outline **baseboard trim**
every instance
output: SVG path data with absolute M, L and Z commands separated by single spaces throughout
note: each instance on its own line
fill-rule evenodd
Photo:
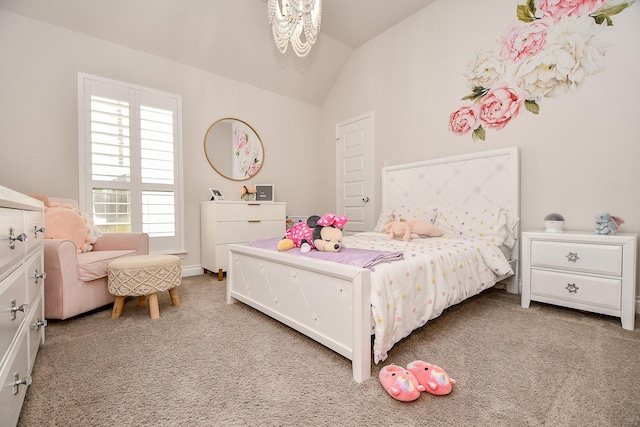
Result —
M 182 277 L 186 277 L 199 275 L 204 274 L 204 270 L 203 270 L 202 266 L 198 265 L 194 266 L 182 266 Z

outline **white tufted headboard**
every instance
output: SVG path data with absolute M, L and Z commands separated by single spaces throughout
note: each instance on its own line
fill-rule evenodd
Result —
M 507 208 L 510 214 L 519 218 L 519 151 L 517 147 L 500 149 L 473 153 L 386 167 L 382 168 L 382 208 L 431 206 L 448 205 L 458 207 L 486 207 Z

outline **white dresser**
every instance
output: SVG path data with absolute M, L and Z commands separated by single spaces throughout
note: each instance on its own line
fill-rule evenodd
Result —
M 0 186 L 0 385 L 0 426 L 15 426 L 17 422 L 27 388 L 31 383 L 31 372 L 40 343 L 44 341 L 44 306 L 43 237 L 44 233 L 43 224 L 44 213 L 42 203 L 24 195 Z
M 562 233 L 528 232 L 522 233 L 522 252 L 523 266 L 521 306 L 528 308 L 531 300 L 620 317 L 624 329 L 634 330 L 636 289 L 637 234 L 617 233 L 613 235 L 598 235 L 593 232 L 566 231 Z
M 214 272 L 218 271 L 218 279 L 223 280 L 223 271 L 227 271 L 228 255 L 228 245 L 234 243 L 247 243 L 253 240 L 280 236 L 284 237 L 286 229 L 286 203 L 275 202 L 210 201 L 201 203 L 201 264 L 204 269 Z

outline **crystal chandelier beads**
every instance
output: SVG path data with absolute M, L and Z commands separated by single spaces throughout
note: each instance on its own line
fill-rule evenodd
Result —
M 321 21 L 321 6 L 322 0 L 268 0 L 268 21 L 271 26 L 275 43 L 280 52 L 285 53 L 290 42 L 293 49 L 298 56 L 303 57 L 307 55 L 316 41 L 320 29 Z

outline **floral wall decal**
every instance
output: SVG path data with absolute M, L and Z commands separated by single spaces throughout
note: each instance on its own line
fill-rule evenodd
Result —
M 234 179 L 243 179 L 254 176 L 260 169 L 262 160 L 262 148 L 259 142 L 249 140 L 249 133 L 241 127 L 237 126 L 234 129 L 234 164 L 232 173 Z
M 578 92 L 588 76 L 601 72 L 606 68 L 605 54 L 617 42 L 612 17 L 631 5 L 636 1 L 604 0 L 527 0 L 526 4 L 517 5 L 516 12 L 517 20 L 508 24 L 494 47 L 479 52 L 469 64 L 464 74 L 472 92 L 461 99 L 468 102 L 449 116 L 449 130 L 459 136 L 471 132 L 474 141 L 485 140 L 485 129 L 501 130 L 524 110 L 537 115 L 540 111 L 540 103 L 543 98 L 552 98 Z

